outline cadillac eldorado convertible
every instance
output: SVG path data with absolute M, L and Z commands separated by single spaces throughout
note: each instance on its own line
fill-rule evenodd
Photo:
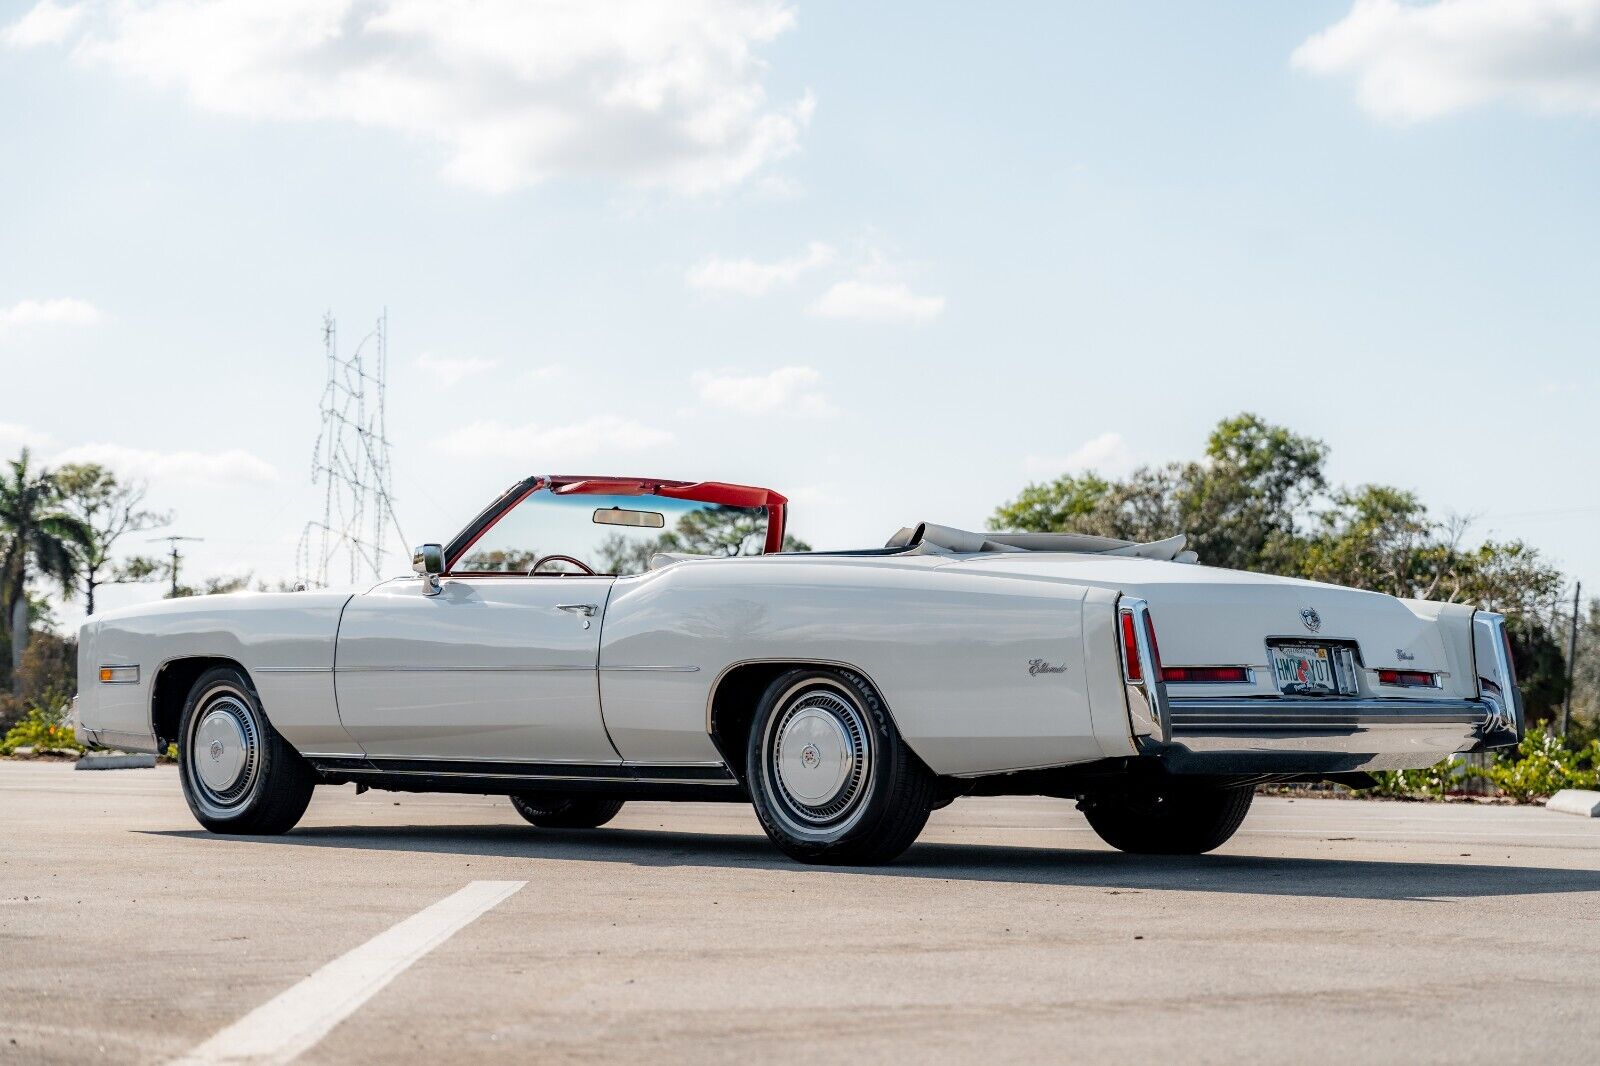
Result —
M 802 862 L 865 863 L 893 860 L 914 842 L 932 811 L 962 796 L 1033 794 L 1075 799 L 1100 837 L 1122 851 L 1199 854 L 1223 844 L 1240 825 L 1261 782 L 1330 779 L 1361 787 L 1370 769 L 1426 767 L 1452 754 L 1516 744 L 1523 719 L 1503 617 L 1483 610 L 1199 565 L 1182 536 L 1145 544 L 1067 533 L 974 533 L 925 523 L 899 531 L 880 549 L 783 552 L 787 499 L 767 489 L 723 483 L 542 475 L 514 484 L 447 544 L 417 548 L 412 575 L 352 589 L 211 596 L 146 605 L 93 617 L 82 627 L 76 727 L 81 741 L 142 752 L 177 747 L 183 793 L 200 824 L 220 834 L 281 834 L 297 824 L 317 784 L 506 795 L 528 823 L 545 828 L 598 828 L 631 799 L 748 800 L 775 845 Z

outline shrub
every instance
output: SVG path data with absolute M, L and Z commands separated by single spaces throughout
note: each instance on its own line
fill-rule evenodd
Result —
M 1450 757 L 1428 768 L 1409 770 L 1375 771 L 1370 774 L 1378 783 L 1366 795 L 1394 798 L 1440 799 L 1459 789 L 1463 776 L 1463 769 Z
M 1577 748 L 1569 747 L 1561 738 L 1532 729 L 1515 749 L 1499 753 L 1486 768 L 1472 770 L 1473 775 L 1486 780 L 1503 794 L 1520 803 L 1536 802 L 1566 788 L 1595 788 L 1600 777 L 1600 739 Z
M 50 706 L 35 704 L 28 709 L 18 723 L 8 730 L 0 741 L 0 755 L 11 755 L 19 747 L 31 747 L 35 749 L 66 749 L 83 752 L 84 746 L 77 741 L 72 728 L 66 720 L 68 704 L 63 703 Z

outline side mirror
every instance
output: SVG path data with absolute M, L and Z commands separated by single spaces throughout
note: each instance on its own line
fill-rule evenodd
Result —
M 438 544 L 424 544 L 414 549 L 412 564 L 413 571 L 424 578 L 424 595 L 438 595 L 441 589 L 438 577 L 444 570 L 444 559 L 442 546 Z

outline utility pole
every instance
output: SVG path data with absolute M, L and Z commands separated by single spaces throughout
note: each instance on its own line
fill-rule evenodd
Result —
M 1562 737 L 1567 736 L 1570 725 L 1572 697 L 1575 669 L 1575 657 L 1581 599 L 1581 581 L 1575 584 L 1566 666 L 1566 687 L 1564 696 L 1562 722 Z
M 148 542 L 155 543 L 164 541 L 168 543 L 170 560 L 169 567 L 171 585 L 170 598 L 177 598 L 179 587 L 179 569 L 182 556 L 179 551 L 178 542 L 183 541 L 201 542 L 204 538 L 175 535 L 164 537 L 153 538 Z

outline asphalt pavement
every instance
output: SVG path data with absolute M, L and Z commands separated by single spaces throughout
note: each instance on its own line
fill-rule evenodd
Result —
M 207 835 L 191 820 L 172 768 L 75 773 L 70 764 L 0 761 L 0 1062 L 520 1062 L 1160 1061 L 1165 1062 L 1593 1062 L 1600 1053 L 1600 822 L 1529 808 L 1259 797 L 1240 834 L 1210 857 L 1142 859 L 1104 847 L 1069 802 L 1034 798 L 963 800 L 937 813 L 919 843 L 896 864 L 870 870 L 798 866 L 772 849 L 743 805 L 637 803 L 599 831 L 546 831 L 525 825 L 504 799 L 321 789 L 299 829 L 278 839 Z

